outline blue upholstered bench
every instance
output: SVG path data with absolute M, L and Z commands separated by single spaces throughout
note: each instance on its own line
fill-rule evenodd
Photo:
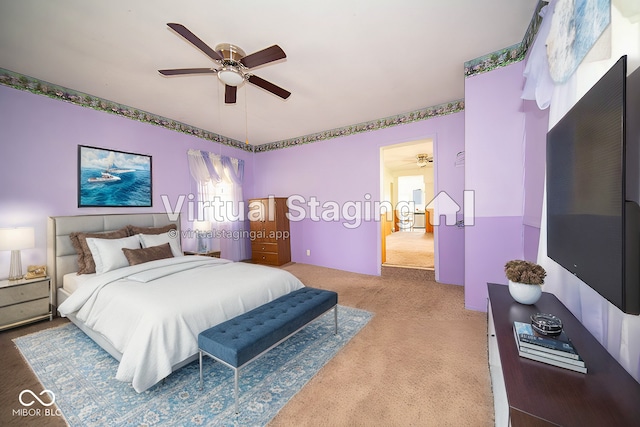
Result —
M 200 333 L 198 337 L 200 372 L 200 387 L 203 387 L 202 359 L 204 354 L 234 369 L 234 377 L 235 409 L 238 414 L 238 373 L 240 368 L 262 355 L 288 338 L 317 318 L 330 310 L 334 308 L 335 328 L 336 335 L 338 326 L 337 317 L 337 292 L 305 287 L 285 295 L 234 318 L 219 324 Z

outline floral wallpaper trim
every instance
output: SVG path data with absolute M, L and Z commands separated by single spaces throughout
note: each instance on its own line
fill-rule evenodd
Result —
M 465 62 L 464 67 L 465 77 L 470 77 L 518 62 L 524 59 L 535 38 L 543 18 L 539 14 L 540 10 L 548 3 L 540 0 L 537 5 L 530 23 L 521 42 L 506 48 L 469 61 Z
M 43 81 L 4 69 L 0 68 L 0 83 L 19 90 L 23 90 L 81 106 L 125 117 L 142 122 L 163 127 L 167 129 L 191 135 L 214 142 L 252 152 L 253 147 L 242 142 L 208 131 L 154 114 L 70 89 Z
M 522 49 L 522 43 L 518 43 L 507 48 L 483 56 L 470 61 L 465 62 L 464 68 L 465 78 L 470 77 L 484 73 L 521 61 L 525 57 L 526 50 Z
M 338 137 L 342 137 L 370 131 L 382 129 L 454 113 L 459 112 L 464 110 L 464 99 L 442 104 L 407 113 L 338 128 L 280 141 L 269 143 L 259 145 L 255 147 L 255 152 L 262 152 L 302 145 L 329 139 Z

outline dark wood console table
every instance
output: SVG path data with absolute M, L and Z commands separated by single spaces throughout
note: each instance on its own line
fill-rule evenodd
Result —
M 533 306 L 519 304 L 511 298 L 507 286 L 489 283 L 488 287 L 489 303 L 489 346 L 492 339 L 496 340 L 508 404 L 509 417 L 512 426 L 640 426 L 640 385 L 606 350 L 553 294 L 544 292 L 540 300 Z M 515 343 L 512 326 L 514 321 L 528 322 L 530 315 L 538 312 L 550 313 L 559 317 L 563 322 L 564 328 L 587 365 L 588 372 L 584 374 L 519 357 Z M 495 339 L 491 336 L 495 330 Z

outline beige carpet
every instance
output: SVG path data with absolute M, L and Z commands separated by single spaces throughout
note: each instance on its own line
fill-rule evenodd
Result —
M 416 275 L 414 269 L 405 279 L 399 271 L 390 277 L 370 276 L 302 264 L 289 264 L 284 267 L 308 285 L 338 291 L 340 304 L 367 310 L 375 314 L 369 324 L 344 347 L 283 409 L 270 423 L 270 427 L 291 426 L 320 426 L 324 427 L 359 426 L 493 426 L 493 404 L 487 358 L 486 313 L 464 310 L 464 288 L 459 286 L 439 284 Z M 52 323 L 47 321 L 0 333 L 0 378 L 4 379 L 0 392 L 0 425 L 34 425 L 34 420 L 12 416 L 10 411 L 22 389 L 37 387 L 38 381 L 11 341 L 15 337 L 66 322 L 59 318 Z M 38 426 L 60 426 L 66 424 L 59 417 L 41 417 L 36 420 Z
M 440 284 L 430 281 L 369 276 L 301 264 L 292 264 L 284 267 L 308 285 L 338 291 L 340 304 L 368 310 L 376 314 L 370 323 L 295 396 L 276 417 L 269 426 L 493 426 L 493 403 L 487 359 L 486 313 L 464 310 L 464 290 L 461 286 Z
M 389 234 L 386 238 L 386 264 L 415 267 L 434 268 L 434 246 L 433 233 L 426 233 L 422 230 L 420 231 L 402 231 Z

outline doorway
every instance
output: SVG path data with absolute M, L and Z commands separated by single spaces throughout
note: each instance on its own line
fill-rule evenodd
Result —
M 434 269 L 435 247 L 434 234 L 425 207 L 433 197 L 435 189 L 434 180 L 433 142 L 430 138 L 381 148 L 382 201 L 389 201 L 394 210 L 391 222 L 382 226 L 382 264 L 410 268 Z

